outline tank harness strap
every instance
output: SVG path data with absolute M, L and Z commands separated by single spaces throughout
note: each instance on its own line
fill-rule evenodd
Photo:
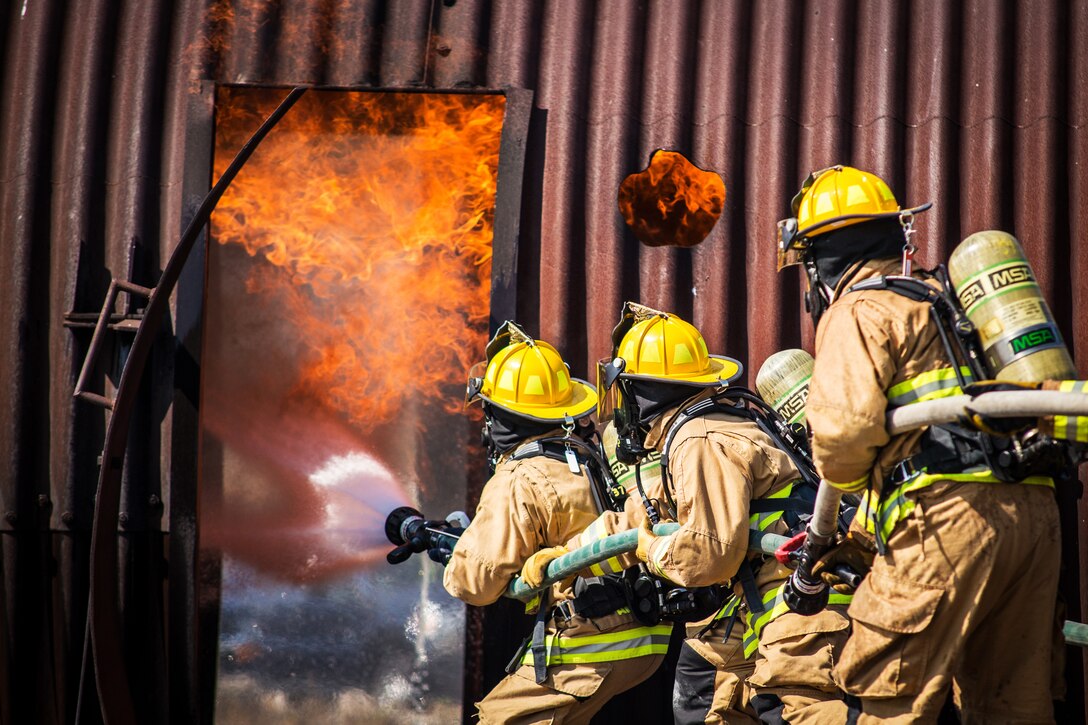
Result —
M 508 460 L 519 461 L 541 456 L 570 465 L 573 457 L 578 462 L 580 471 L 579 476 L 583 473 L 588 476 L 591 491 L 598 514 L 610 510 L 615 511 L 622 510 L 622 499 L 619 495 L 624 490 L 616 484 L 609 466 L 600 454 L 590 445 L 576 437 L 560 437 L 556 436 L 534 440 L 523 444 L 516 449 Z
M 544 456 L 556 460 L 565 462 L 565 456 L 561 445 L 557 444 L 550 445 L 551 441 L 545 439 L 528 442 L 518 447 L 510 457 L 510 460 L 523 460 L 538 456 Z
M 548 605 L 549 595 L 549 590 L 545 589 L 541 594 L 540 606 L 535 619 L 530 650 L 533 656 L 533 660 L 535 680 L 537 684 L 543 684 L 547 676 L 547 648 L 545 636 L 546 625 L 550 617 L 551 609 Z
M 905 480 L 916 471 L 924 470 L 933 473 L 958 473 L 984 469 L 986 465 L 986 456 L 980 447 L 980 443 L 977 439 L 978 433 L 955 425 L 930 426 L 923 435 L 923 442 L 921 451 L 900 463 L 899 482 Z
M 749 503 L 749 514 L 780 512 L 793 512 L 812 513 L 814 504 L 813 500 L 796 497 L 776 498 L 754 499 Z
M 751 560 L 745 559 L 741 564 L 735 579 L 740 582 L 744 594 L 744 598 L 749 610 L 754 613 L 762 613 L 764 610 L 764 605 L 757 586 L 755 576 L 755 572 Z

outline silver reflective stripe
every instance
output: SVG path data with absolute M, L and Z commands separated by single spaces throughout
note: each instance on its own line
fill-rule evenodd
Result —
M 660 644 L 668 645 L 671 635 L 665 635 L 648 635 L 616 642 L 606 642 L 602 643 L 568 646 L 561 646 L 559 652 L 563 655 L 609 652 L 619 650 L 627 650 L 649 645 Z M 568 641 L 577 642 L 576 638 Z
M 889 397 L 888 402 L 891 407 L 899 407 L 917 402 L 921 399 L 939 391 L 959 388 L 959 383 L 953 368 L 945 368 L 935 372 L 946 373 L 946 376 L 919 385 L 913 386 L 907 391 Z M 971 377 L 964 367 L 965 379 L 971 383 Z M 923 377 L 928 374 L 922 374 L 914 379 Z

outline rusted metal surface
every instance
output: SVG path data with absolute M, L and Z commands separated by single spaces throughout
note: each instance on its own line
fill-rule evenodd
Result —
M 924 265 L 941 260 L 967 233 L 999 226 L 1021 239 L 1083 374 L 1088 374 L 1088 235 L 1088 141 L 1088 2 L 1045 0 L 747 2 L 535 1 L 161 0 L 5 3 L 0 22 L 0 310 L 0 545 L 3 567 L 0 649 L 19 663 L 35 661 L 41 642 L 53 643 L 52 675 L 17 666 L 2 668 L 0 721 L 19 721 L 42 711 L 70 721 L 75 687 L 69 664 L 81 648 L 91 505 L 107 413 L 69 398 L 90 334 L 63 326 L 65 314 L 98 311 L 112 277 L 153 285 L 190 202 L 182 188 L 188 100 L 200 94 L 199 81 L 445 88 L 517 86 L 535 91 L 527 139 L 516 277 L 519 320 L 558 344 L 581 376 L 602 352 L 622 300 L 631 298 L 693 316 L 713 348 L 741 358 L 751 371 L 780 347 L 812 343 L 795 276 L 774 273 L 770 240 L 797 184 L 810 169 L 840 161 L 874 168 L 909 202 L 935 201 L 934 209 L 919 218 Z M 705 243 L 691 250 L 643 250 L 620 221 L 615 202 L 619 182 L 660 146 L 678 148 L 701 167 L 721 172 L 728 188 L 724 216 Z M 170 526 L 171 481 L 187 469 L 170 458 L 175 387 L 172 361 L 156 366 L 144 393 L 122 498 L 134 522 L 165 535 Z M 1074 576 L 1088 564 L 1087 505 L 1065 500 L 1067 570 Z M 94 390 L 112 396 L 117 374 L 108 351 L 92 378 Z M 124 636 L 144 643 L 164 636 L 133 616 Z M 1085 586 L 1074 580 L 1067 590 L 1073 619 L 1084 619 Z M 1083 692 L 1081 662 L 1074 653 L 1068 668 L 1076 699 Z M 129 585 L 140 592 L 157 581 L 137 565 Z M 152 494 L 167 504 L 160 523 L 148 504 Z M 132 551 L 139 558 L 155 546 L 142 538 Z M 48 530 L 52 547 L 31 543 Z M 150 645 L 131 657 L 157 657 Z M 170 658 L 186 647 L 170 641 Z

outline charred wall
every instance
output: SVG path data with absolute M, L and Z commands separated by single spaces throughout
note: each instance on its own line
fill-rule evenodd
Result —
M 1003 228 L 1021 239 L 1083 374 L 1087 373 L 1088 207 L 1088 4 L 1082 0 L 832 0 L 702 1 L 356 0 L 11 0 L 0 8 L 0 381 L 0 722 L 73 720 L 86 604 L 89 532 L 106 414 L 70 398 L 89 338 L 85 315 L 98 312 L 111 277 L 154 284 L 195 202 L 184 184 L 186 164 L 208 152 L 187 146 L 186 118 L 201 81 L 393 88 L 519 87 L 535 91 L 527 148 L 516 287 L 520 320 L 562 348 L 581 376 L 601 354 L 623 299 L 634 299 L 693 318 L 714 347 L 756 368 L 774 350 L 811 341 L 795 278 L 774 273 L 772 235 L 800 179 L 812 169 L 843 161 L 879 171 L 907 203 L 936 203 L 919 221 L 923 263 L 942 261 L 958 240 L 979 229 Z M 164 607 L 165 591 L 198 576 L 181 556 L 167 557 L 169 536 L 190 534 L 191 468 L 174 461 L 175 388 L 184 400 L 184 352 L 169 328 L 159 343 L 134 426 L 122 493 L 121 601 L 130 667 L 145 717 L 191 720 L 200 710 L 190 612 Z M 660 147 L 681 149 L 700 167 L 720 171 L 728 187 L 724 216 L 706 242 L 691 250 L 641 247 L 625 229 L 614 205 L 619 182 Z M 1084 587 L 1075 577 L 1085 564 L 1085 504 L 1066 499 L 1064 506 L 1071 615 L 1083 619 Z M 123 334 L 95 373 L 97 389 L 111 389 L 125 342 Z M 1069 677 L 1077 699 L 1083 690 L 1079 653 L 1070 649 Z

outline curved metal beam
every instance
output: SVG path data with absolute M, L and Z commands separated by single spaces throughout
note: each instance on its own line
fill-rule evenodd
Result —
M 117 532 L 121 479 L 131 417 L 146 362 L 180 273 L 198 237 L 223 194 L 259 144 L 306 91 L 306 86 L 295 87 L 241 148 L 226 170 L 206 196 L 182 235 L 169 260 L 156 287 L 151 291 L 145 314 L 138 328 L 123 369 L 106 435 L 95 504 L 92 534 L 90 588 L 88 615 L 91 646 L 102 717 L 106 725 L 133 725 L 137 722 L 121 646 L 121 631 L 117 593 Z M 85 656 L 81 680 L 86 677 L 89 665 Z M 81 701 L 77 706 L 77 722 L 81 711 Z M 80 390 L 75 397 L 88 398 Z

